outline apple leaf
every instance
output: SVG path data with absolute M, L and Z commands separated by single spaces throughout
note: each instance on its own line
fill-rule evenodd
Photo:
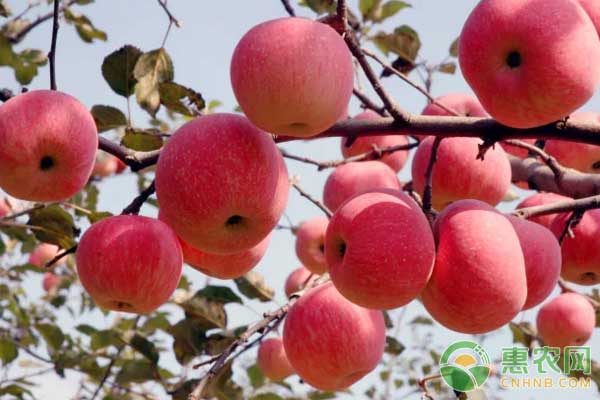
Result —
M 133 331 L 129 331 L 124 334 L 124 341 L 154 364 L 157 364 L 159 359 L 159 354 L 154 344 L 150 341 L 141 335 Z
M 120 338 L 118 333 L 113 330 L 98 330 L 90 334 L 90 345 L 91 349 L 95 351 L 106 348 L 110 346 L 117 346 L 123 343 Z
M 386 336 L 386 341 L 385 352 L 394 355 L 398 355 L 402 353 L 405 349 L 405 346 L 396 339 L 390 336 Z
M 99 133 L 107 131 L 123 126 L 127 125 L 127 119 L 123 112 L 116 108 L 111 106 L 101 105 L 94 105 L 91 110 L 92 115 L 96 124 L 97 129 Z
M 274 296 L 274 291 L 266 285 L 263 277 L 258 272 L 250 271 L 241 277 L 233 280 L 240 292 L 250 299 L 257 299 L 263 302 L 271 301 Z
M 47 323 L 40 323 L 35 325 L 36 329 L 41 335 L 44 339 L 50 350 L 54 352 L 58 351 L 65 339 L 65 337 L 63 333 L 59 327 L 55 325 Z
M 206 350 L 207 354 L 212 355 L 217 355 L 221 353 L 231 344 L 237 339 L 237 336 L 228 331 L 223 333 L 216 333 L 209 335 L 207 339 Z
M 443 63 L 438 66 L 437 70 L 440 72 L 448 74 L 453 74 L 456 72 L 457 66 L 455 62 L 450 62 L 446 63 Z
M 131 45 L 126 45 L 118 50 L 108 55 L 104 60 L 101 68 L 103 77 L 114 92 L 122 96 L 127 97 L 134 93 L 134 89 L 137 82 L 134 76 L 134 68 L 138 60 L 143 53 L 140 49 Z
M 79 230 L 74 224 L 73 216 L 57 205 L 52 205 L 41 209 L 32 211 L 27 225 L 36 226 L 32 231 L 37 239 L 40 241 L 57 245 L 62 248 L 67 248 L 71 247 L 75 244 L 74 237 L 79 234 Z
M 172 400 L 188 400 L 190 394 L 196 387 L 200 381 L 199 379 L 192 379 L 187 381 L 186 381 L 175 389 L 175 390 L 170 392 L 171 397 L 172 395 Z
M 246 369 L 247 374 L 251 385 L 254 389 L 258 389 L 264 385 L 266 380 L 264 375 L 260 369 L 257 364 L 253 364 Z
M 204 353 L 206 346 L 206 339 L 205 328 L 201 326 L 201 324 L 194 320 L 186 317 L 170 327 L 168 332 L 174 337 L 173 347 L 176 359 L 183 366 L 196 356 Z
M 201 398 L 211 398 L 215 397 L 221 400 L 243 400 L 243 393 L 242 388 L 235 383 L 232 378 L 233 373 L 232 368 L 233 360 L 229 360 L 224 364 L 215 377 L 205 387 L 201 394 Z
M 513 323 L 508 324 L 513 335 L 513 343 L 521 343 L 529 348 L 532 344 L 532 343 L 536 338 L 536 334 L 535 330 L 529 322 Z
M 153 129 L 148 129 L 144 130 L 132 128 L 128 128 L 125 134 L 121 140 L 121 145 L 126 147 L 135 151 L 151 151 L 159 149 L 163 146 L 163 140 L 160 131 Z
M 431 325 L 433 324 L 433 322 L 430 318 L 423 316 L 417 316 L 409 323 L 412 324 Z
M 184 309 L 186 316 L 196 321 L 204 329 L 209 329 L 218 328 L 225 329 L 227 321 L 227 317 L 223 303 L 209 300 L 201 296 L 195 295 L 179 305 Z
M 265 392 L 267 393 L 263 393 L 250 397 L 250 399 L 248 400 L 285 400 L 284 398 L 273 392 Z
M 449 52 L 450 56 L 457 58 L 458 56 L 459 38 L 456 38 L 452 43 L 449 49 Z
M 203 297 L 208 300 L 217 302 L 225 304 L 233 302 L 243 304 L 242 299 L 232 291 L 229 287 L 221 286 L 216 286 L 210 285 L 196 292 L 195 296 Z
M 125 360 L 121 369 L 117 374 L 115 380 L 119 384 L 125 384 L 135 382 L 143 382 L 155 379 L 155 374 L 157 371 L 155 365 L 147 360 Z
M 0 360 L 2 361 L 2 365 L 6 365 L 10 363 L 17 358 L 18 354 L 18 348 L 13 342 L 9 340 L 4 338 L 0 338 Z
M 382 21 L 396 14 L 400 11 L 405 8 L 411 7 L 410 4 L 403 1 L 395 0 L 391 0 L 382 5 L 380 20 L 379 18 L 376 22 Z
M 413 63 L 416 58 L 421 46 L 421 42 L 418 33 L 413 29 L 407 25 L 403 25 L 395 29 L 393 33 L 378 32 L 372 39 L 375 44 L 386 56 L 391 52 Z
M 164 82 L 159 84 L 160 103 L 170 110 L 187 116 L 198 116 L 205 107 L 205 102 L 201 94 L 191 89 L 173 82 Z
M 134 76 L 137 80 L 135 87 L 136 98 L 141 107 L 154 117 L 160 106 L 160 95 L 159 88 L 161 83 L 169 82 L 174 79 L 174 70 L 172 60 L 166 51 L 162 48 L 142 54 L 138 59 L 133 71 Z
M 335 392 L 323 391 L 312 391 L 307 394 L 308 399 L 313 400 L 324 400 L 336 398 L 336 396 Z
M 88 17 L 70 9 L 69 7 L 64 10 L 64 16 L 67 23 L 74 25 L 77 32 L 79 36 L 84 42 L 89 43 L 93 42 L 93 40 L 107 41 L 107 34 L 103 31 L 96 28 Z
M 336 2 L 333 0 L 303 0 L 298 4 L 309 8 L 316 13 L 320 15 L 320 14 L 331 13 L 335 12 L 336 6 Z

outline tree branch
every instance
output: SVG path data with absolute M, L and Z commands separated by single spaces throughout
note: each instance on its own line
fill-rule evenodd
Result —
M 423 207 L 423 211 L 432 225 L 434 217 L 432 211 L 432 177 L 435 164 L 437 160 L 437 155 L 439 147 L 443 138 L 439 137 L 436 137 L 433 142 L 432 146 L 429 160 L 425 175 L 425 184 L 422 201 Z
M 294 17 L 296 16 L 295 12 L 293 8 L 289 2 L 289 0 L 281 0 L 282 3 L 286 11 L 289 15 L 289 16 Z
M 360 101 L 363 108 L 369 109 L 375 112 L 381 116 L 385 116 L 387 115 L 385 107 L 379 106 L 372 101 L 365 93 L 354 87 L 353 91 L 353 95 Z
M 53 18 L 55 14 L 54 9 L 53 11 L 44 15 L 39 17 L 19 31 L 10 35 L 4 35 L 10 42 L 14 44 L 20 42 L 23 38 L 26 35 L 33 29 L 44 22 Z M 77 2 L 77 0 L 67 0 L 63 2 L 63 5 L 59 9 L 59 14 L 63 12 L 67 8 Z
M 513 215 L 521 218 L 528 219 L 533 217 L 574 211 L 583 211 L 598 208 L 600 208 L 600 195 L 599 195 L 573 200 L 560 201 L 553 203 L 518 209 L 512 212 Z
M 155 191 L 155 181 L 153 180 L 149 186 L 145 189 L 135 198 L 133 200 L 128 206 L 123 209 L 121 213 L 122 215 L 135 214 L 135 215 L 139 214 L 140 210 L 143 205 L 148 199 Z
M 313 197 L 302 189 L 294 180 L 292 180 L 291 185 L 301 196 L 306 198 L 324 212 L 328 218 L 331 218 L 333 214 L 325 205 L 318 200 Z
M 53 15 L 53 23 L 51 44 L 51 48 L 49 54 L 48 54 L 50 70 L 50 86 L 51 90 L 57 90 L 56 77 L 56 69 L 55 62 L 56 48 L 59 26 L 58 18 L 60 13 L 59 6 L 60 0 L 54 0 Z

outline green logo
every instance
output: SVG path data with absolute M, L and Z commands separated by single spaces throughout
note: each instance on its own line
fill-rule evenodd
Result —
M 451 387 L 456 390 L 462 392 L 469 392 L 482 386 L 488 378 L 490 374 L 490 359 L 485 349 L 475 342 L 469 341 L 460 341 L 451 345 L 445 350 L 440 359 L 440 372 L 444 381 Z

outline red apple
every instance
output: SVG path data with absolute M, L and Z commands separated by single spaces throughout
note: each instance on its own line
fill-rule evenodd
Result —
M 280 381 L 295 373 L 294 370 L 290 364 L 286 355 L 282 339 L 278 337 L 264 340 L 260 343 L 258 350 L 257 361 L 258 366 L 264 375 L 272 381 Z
M 299 267 L 292 272 L 285 281 L 285 285 L 284 290 L 287 297 L 291 296 L 294 293 L 299 291 L 303 289 L 310 283 L 315 280 L 319 276 L 304 267 Z
M 90 112 L 74 98 L 61 92 L 45 90 L 35 90 L 13 97 L 0 107 L 0 183 L 0 187 L 9 194 L 19 199 L 43 202 L 67 200 L 84 187 L 92 171 L 98 142 L 96 126 Z
M 332 283 L 328 282 L 312 289 L 292 305 L 285 321 L 283 336 L 284 348 L 291 365 L 303 381 L 320 390 L 333 391 L 345 389 L 362 378 L 376 367 L 381 359 L 385 344 L 385 325 L 381 311 L 369 310 L 356 305 L 345 299 L 335 288 Z
M 455 112 L 458 116 L 477 117 L 487 117 L 488 115 L 484 108 L 481 105 L 477 98 L 469 94 L 463 93 L 452 93 L 435 98 L 436 103 L 438 103 Z M 439 116 L 453 116 L 454 114 L 449 112 L 435 103 L 429 103 L 422 112 L 422 115 Z
M 122 215 L 106 218 L 92 225 L 81 238 L 76 255 L 78 275 L 84 288 L 99 306 L 111 310 L 145 314 L 151 312 L 167 301 L 178 285 L 182 271 L 183 258 L 178 238 L 168 226 L 159 220 L 140 216 Z
M 580 222 L 572 229 L 574 235 L 573 239 L 567 235 L 563 239 L 561 247 L 562 253 L 562 262 L 561 275 L 565 280 L 582 285 L 594 285 L 600 282 L 600 249 L 598 245 L 598 239 L 600 236 L 600 209 L 593 209 L 585 212 Z M 556 217 L 552 224 L 551 229 L 556 236 L 560 237 L 571 213 L 566 213 Z
M 538 332 L 545 345 L 549 346 L 562 348 L 566 346 L 580 346 L 586 343 L 590 338 L 596 325 L 596 314 L 594 308 L 584 296 L 576 293 L 563 293 L 541 307 L 537 316 L 537 326 Z
M 61 282 L 61 278 L 55 275 L 54 273 L 50 272 L 46 272 L 43 277 L 42 284 L 44 290 L 48 293 L 52 293 L 56 292 L 57 289 Z
M 519 313 L 525 303 L 527 295 L 527 283 L 524 258 L 518 237 L 510 222 L 501 214 L 492 207 L 481 201 L 456 201 L 440 214 L 436 229 L 438 233 L 438 243 L 435 263 L 432 275 L 421 296 L 424 305 L 433 318 L 446 327 L 457 332 L 474 334 L 489 332 L 499 328 L 507 323 Z
M 580 5 L 581 5 L 588 15 L 592 21 L 597 31 L 600 32 L 600 2 L 597 0 L 577 0 Z
M 527 298 L 523 308 L 524 310 L 529 309 L 539 304 L 548 297 L 556 286 L 561 273 L 561 248 L 554 234 L 548 229 L 538 224 L 510 215 L 507 216 L 518 236 L 524 257 L 527 282 Z
M 353 142 L 351 146 L 347 146 L 348 138 L 342 138 L 341 143 L 341 150 L 344 158 L 355 156 L 372 151 L 375 147 L 382 149 L 389 147 L 403 145 L 407 145 L 408 141 L 407 137 L 402 135 L 374 135 L 370 136 L 360 136 Z M 408 158 L 408 150 L 398 151 L 385 155 L 379 159 L 396 172 L 399 172 L 405 164 Z M 352 118 L 356 120 L 365 120 L 382 118 L 380 115 L 371 110 L 367 110 Z M 378 159 L 371 156 L 371 160 Z
M 543 205 L 568 200 L 572 200 L 571 198 L 557 194 L 549 192 L 540 192 L 532 195 L 526 198 L 517 205 L 516 209 L 524 208 Z M 537 223 L 549 229 L 550 229 L 552 223 L 557 216 L 562 214 L 550 214 L 548 215 L 538 216 L 530 218 L 528 220 Z
M 0 199 L 0 218 L 3 217 L 4 217 L 12 213 L 12 209 L 9 203 L 7 198 L 2 198 L 4 199 Z
M 115 157 L 111 155 L 99 154 L 96 159 L 92 173 L 93 176 L 100 177 L 106 177 L 116 173 L 119 166 L 118 164 L 119 160 Z
M 426 285 L 432 271 L 435 257 L 435 246 L 433 236 L 427 219 L 414 201 L 404 193 L 389 190 L 385 192 L 369 192 L 352 198 L 339 208 L 333 216 L 327 229 L 325 250 L 331 278 L 338 291 L 349 300 L 363 307 L 375 309 L 390 309 L 402 306 L 416 298 Z
M 327 271 L 327 263 L 324 250 L 325 242 L 325 234 L 329 221 L 327 217 L 315 217 L 300 224 L 296 231 L 296 242 L 295 247 L 296 253 L 302 264 L 311 271 L 317 274 L 322 274 Z
M 308 137 L 320 133 L 334 124 L 347 109 L 353 88 L 353 67 L 351 55 L 344 41 L 338 33 L 326 24 L 302 18 L 282 18 L 259 24 L 246 33 L 237 46 L 233 55 L 230 70 L 233 90 L 241 108 L 248 118 L 258 127 L 272 133 L 300 137 Z
M 246 118 L 232 114 L 210 114 L 191 121 L 179 128 L 162 150 L 156 170 L 156 191 L 161 210 L 161 217 L 188 244 L 202 251 L 215 254 L 226 254 L 239 253 L 258 245 L 276 225 L 282 214 L 287 202 L 289 185 L 286 167 L 281 155 L 271 137 L 251 124 Z
M 476 138 L 453 137 L 442 139 L 437 154 L 437 161 L 434 166 L 432 178 L 432 204 L 435 209 L 441 210 L 453 201 L 470 198 L 484 201 L 492 205 L 498 204 L 503 198 L 510 187 L 511 181 L 511 168 L 507 157 L 500 145 L 490 148 L 485 154 L 484 160 L 476 159 L 481 141 Z M 413 159 L 412 170 L 413 185 L 416 191 L 422 195 L 425 187 L 425 177 L 430 158 L 434 137 L 427 137 L 420 144 Z
M 600 172 L 600 146 L 590 144 L 570 142 L 557 140 L 547 140 L 544 149 L 548 154 L 556 158 L 558 162 L 564 166 L 575 169 L 581 172 L 588 173 L 596 173 Z M 586 122 L 596 124 L 600 124 L 600 114 L 593 112 L 580 112 L 571 115 L 570 120 Z
M 46 243 L 39 243 L 33 251 L 29 256 L 28 263 L 40 268 L 44 268 L 46 264 L 54 258 L 58 253 L 60 249 L 58 246 L 52 244 Z
M 493 118 L 505 125 L 517 128 L 529 128 L 551 123 L 567 116 L 588 101 L 595 92 L 600 81 L 600 43 L 595 27 L 583 9 L 575 0 L 481 0 L 467 19 L 460 36 L 459 61 L 463 75 L 485 108 Z
M 234 279 L 240 277 L 249 271 L 257 265 L 263 257 L 268 247 L 270 239 L 270 234 L 257 245 L 249 249 L 239 253 L 225 254 L 213 254 L 204 252 L 196 249 L 180 239 L 181 246 L 183 253 L 184 261 L 193 268 L 209 276 L 221 279 Z
M 127 168 L 127 164 L 124 163 L 124 162 L 117 158 L 117 165 L 116 174 L 120 174 Z
M 400 183 L 394 171 L 385 164 L 379 161 L 365 161 L 345 164 L 337 167 L 327 179 L 325 184 L 323 197 L 325 206 L 334 213 L 345 201 L 354 196 L 375 189 L 385 188 L 398 190 L 402 189 Z

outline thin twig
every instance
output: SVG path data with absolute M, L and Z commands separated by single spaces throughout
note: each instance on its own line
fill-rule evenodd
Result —
M 324 212 L 328 218 L 331 218 L 333 214 L 325 205 L 318 200 L 313 197 L 305 191 L 293 180 L 292 179 L 291 185 L 301 196 L 306 198 Z
M 533 217 L 574 211 L 583 211 L 593 209 L 600 208 L 600 195 L 573 200 L 560 201 L 548 204 L 518 209 L 513 211 L 512 214 L 521 218 L 528 219 Z
M 437 155 L 440 144 L 443 138 L 437 137 L 434 140 L 431 148 L 430 157 L 426 171 L 425 178 L 425 183 L 422 202 L 423 202 L 423 211 L 427 217 L 431 224 L 433 223 L 434 215 L 432 212 L 432 178 L 435 164 L 437 160 Z
M 60 11 L 59 10 L 59 6 L 60 0 L 54 0 L 53 23 L 51 44 L 51 48 L 49 54 L 48 54 L 50 70 L 50 86 L 51 90 L 57 90 L 56 77 L 56 67 L 55 63 L 56 53 L 56 47 L 59 27 L 59 23 L 58 19 Z
M 22 210 L 18 212 L 13 213 L 0 218 L 0 221 L 13 220 L 21 216 L 26 215 L 34 211 L 45 208 L 47 204 L 37 204 L 33 206 L 33 207 Z
M 372 101 L 365 93 L 355 87 L 353 90 L 353 94 L 361 103 L 364 108 L 369 109 L 375 112 L 381 116 L 386 116 L 387 114 L 385 109 L 383 106 L 379 106 Z
M 5 36 L 12 44 L 17 43 L 22 40 L 25 35 L 26 35 L 33 29 L 44 22 L 49 20 L 53 18 L 55 13 L 53 11 L 39 17 L 35 20 L 27 25 L 21 30 L 6 36 Z M 77 0 L 68 0 L 63 2 L 63 5 L 59 9 L 59 13 L 62 13 L 67 8 L 77 2 Z
M 583 217 L 586 210 L 581 209 L 572 212 L 572 213 L 565 222 L 564 228 L 559 237 L 559 242 L 562 246 L 562 243 L 566 237 L 574 238 L 574 234 L 573 230 L 579 223 Z
M 561 182 L 567 170 L 566 168 L 559 164 L 557 160 L 552 156 L 547 153 L 543 150 L 536 146 L 517 139 L 509 139 L 502 142 L 512 146 L 521 148 L 525 149 L 539 157 L 553 172 L 556 175 L 557 185 L 561 185 Z
M 48 268 L 52 267 L 55 264 L 64 257 L 68 256 L 67 255 L 75 253 L 77 249 L 77 245 L 75 245 L 59 253 L 52 259 L 46 263 L 45 267 Z
M 423 396 L 428 399 L 432 400 L 434 399 L 430 393 L 427 387 L 427 383 L 430 381 L 437 380 L 442 378 L 442 375 L 438 374 L 433 374 L 435 375 L 430 375 L 422 378 L 418 380 L 418 386 L 422 389 L 423 393 Z
M 286 11 L 289 15 L 289 16 L 294 17 L 296 16 L 295 12 L 289 1 L 290 0 L 281 0 L 282 3 Z
M 155 181 L 153 180 L 149 186 L 145 189 L 135 198 L 133 200 L 129 205 L 122 210 L 122 215 L 135 214 L 139 214 L 140 210 L 143 205 L 148 199 L 155 191 Z

